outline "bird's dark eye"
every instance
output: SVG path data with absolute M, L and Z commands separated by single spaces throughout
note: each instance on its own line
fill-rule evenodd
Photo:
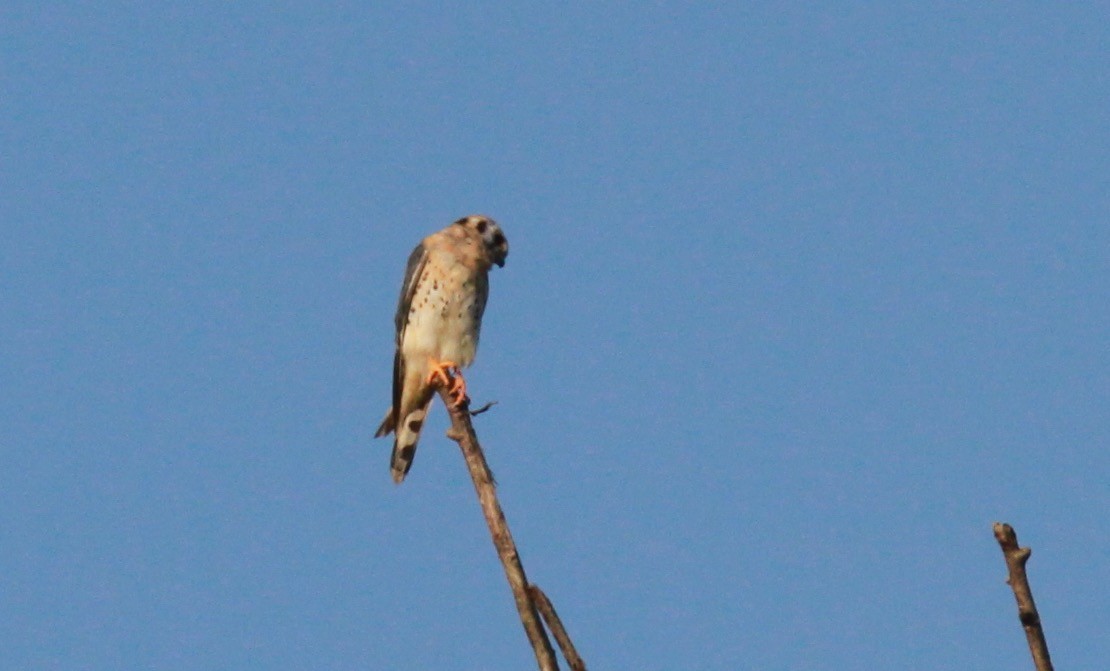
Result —
M 488 226 L 488 222 L 484 219 L 478 221 L 477 226 L 477 230 L 480 234 L 484 234 L 486 231 Z
M 495 246 L 502 246 L 505 242 L 505 237 L 501 232 L 497 232 L 493 237 L 493 242 Z

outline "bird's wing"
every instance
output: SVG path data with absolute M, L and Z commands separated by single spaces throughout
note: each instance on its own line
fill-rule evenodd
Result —
M 394 362 L 392 397 L 393 402 L 394 428 L 400 420 L 401 402 L 405 373 L 405 362 L 401 349 L 404 339 L 404 334 L 408 323 L 411 306 L 417 287 L 426 265 L 428 256 L 424 241 L 414 248 L 408 260 L 395 317 L 396 337 L 396 346 Z

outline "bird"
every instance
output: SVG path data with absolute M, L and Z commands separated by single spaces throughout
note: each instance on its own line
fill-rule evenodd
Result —
M 460 370 L 473 362 L 478 346 L 482 317 L 486 306 L 489 288 L 488 275 L 493 265 L 503 268 L 509 249 L 505 236 L 495 220 L 483 215 L 473 215 L 460 218 L 445 228 L 424 238 L 415 248 L 408 259 L 395 316 L 396 335 L 392 387 L 392 404 L 374 438 L 395 434 L 390 464 L 392 480 L 400 485 L 411 468 L 420 434 L 438 384 L 447 387 L 455 408 L 467 402 L 466 383 Z

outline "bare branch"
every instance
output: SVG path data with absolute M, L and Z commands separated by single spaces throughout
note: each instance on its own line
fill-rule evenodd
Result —
M 472 425 L 468 400 L 456 407 L 448 390 L 442 384 L 438 390 L 451 417 L 451 427 L 447 435 L 459 444 L 470 473 L 498 555 L 502 563 L 513 594 L 521 621 L 535 654 L 540 671 L 559 671 L 556 656 L 538 615 L 519 556 L 497 497 L 493 478 Z
M 572 671 L 586 671 L 585 663 L 578 654 L 571 640 L 555 610 L 553 605 L 544 592 L 536 584 L 531 584 L 529 588 L 534 601 L 546 624 L 558 643 L 569 666 Z
M 1003 553 L 1009 574 L 1007 582 L 1013 590 L 1018 606 L 1019 618 L 1025 632 L 1035 666 L 1037 671 L 1053 671 L 1046 640 L 1038 613 L 1033 599 L 1026 572 L 1025 565 L 1031 555 L 1031 549 L 1019 547 L 1015 531 L 1010 525 L 996 522 L 993 526 L 993 531 Z

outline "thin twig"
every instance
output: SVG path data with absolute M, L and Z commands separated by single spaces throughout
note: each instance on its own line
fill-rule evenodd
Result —
M 471 416 L 476 416 L 486 412 L 491 409 L 492 406 L 496 405 L 499 401 L 490 401 L 476 410 L 469 411 Z
M 1053 670 L 1045 637 L 1029 584 L 1025 566 L 1031 554 L 1031 549 L 1019 547 L 1015 531 L 1010 525 L 996 522 L 993 526 L 994 535 L 1002 550 L 1009 573 L 1008 583 L 1013 590 L 1018 606 L 1019 618 L 1025 632 L 1035 666 L 1037 671 L 1049 671 Z
M 586 671 L 585 663 L 578 654 L 572 642 L 554 608 L 550 600 L 538 585 L 532 584 L 528 587 L 534 601 L 548 628 L 552 633 L 560 647 L 571 671 Z
M 439 391 L 451 417 L 451 427 L 447 436 L 458 443 L 468 467 L 498 555 L 502 563 L 513 594 L 521 621 L 535 654 L 540 671 L 558 671 L 557 659 L 537 612 L 519 556 L 497 497 L 491 473 L 473 428 L 467 402 L 457 406 L 451 405 L 454 401 L 445 387 L 440 386 Z

